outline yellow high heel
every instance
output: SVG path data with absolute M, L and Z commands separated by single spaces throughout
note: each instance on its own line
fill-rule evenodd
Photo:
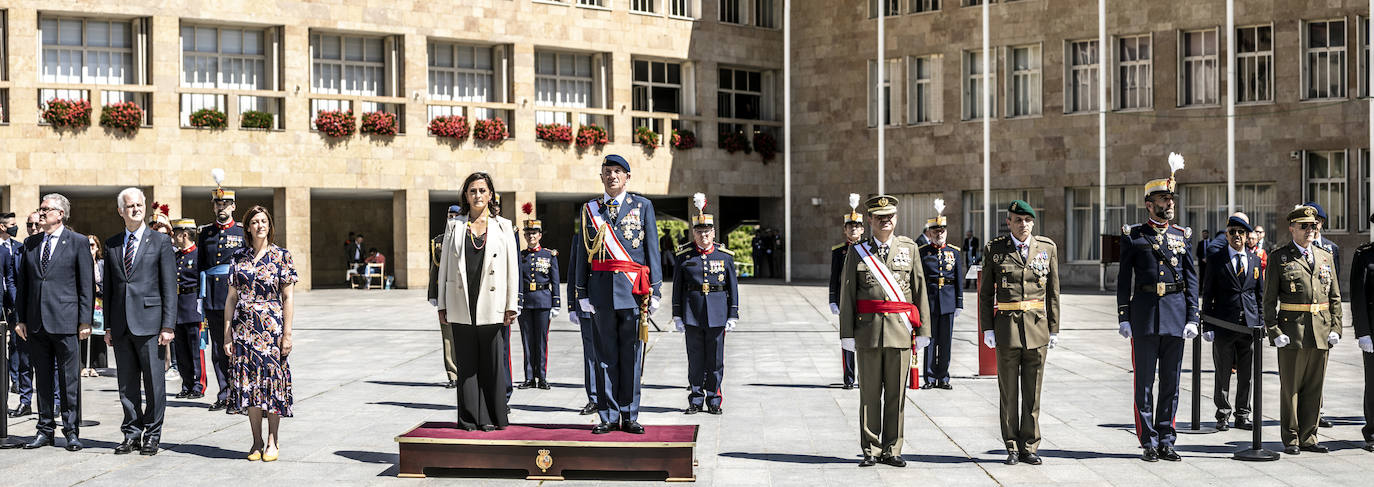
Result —
M 260 450 L 254 450 L 245 458 L 249 461 L 258 461 L 263 459 L 263 456 Z

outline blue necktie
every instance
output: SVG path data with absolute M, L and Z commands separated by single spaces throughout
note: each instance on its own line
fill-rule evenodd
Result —
M 126 276 L 130 276 L 133 271 L 133 262 L 134 254 L 136 251 L 136 239 L 135 234 L 131 233 L 128 236 L 123 259 L 124 270 L 126 271 Z
M 42 271 L 46 273 L 51 254 L 49 242 L 52 238 L 51 234 L 44 237 L 42 245 L 42 249 L 40 262 Z

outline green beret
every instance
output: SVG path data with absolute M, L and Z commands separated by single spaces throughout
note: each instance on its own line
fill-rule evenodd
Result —
M 1028 203 L 1022 200 L 1016 200 L 1011 202 L 1007 210 L 1011 214 L 1029 215 L 1033 218 L 1037 218 L 1035 211 Z

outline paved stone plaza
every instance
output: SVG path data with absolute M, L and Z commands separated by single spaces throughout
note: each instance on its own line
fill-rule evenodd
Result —
M 912 462 L 904 470 L 885 466 L 858 469 L 858 392 L 840 389 L 838 337 L 822 285 L 749 284 L 742 287 L 742 321 L 728 339 L 724 416 L 684 416 L 686 367 L 682 334 L 666 332 L 671 327 L 667 305 L 656 317 L 665 332 L 651 334 L 641 420 L 645 425 L 700 423 L 698 485 L 955 485 L 1102 484 L 1143 485 L 1244 484 L 1248 487 L 1301 483 L 1348 485 L 1367 482 L 1374 455 L 1360 450 L 1361 361 L 1352 331 L 1333 352 L 1327 382 L 1326 413 L 1338 426 L 1319 431 L 1331 454 L 1308 453 L 1258 465 L 1230 460 L 1231 452 L 1250 441 L 1248 431 L 1179 436 L 1180 463 L 1141 463 L 1132 430 L 1129 346 L 1116 332 L 1113 297 L 1092 291 L 1065 296 L 1060 346 L 1050 354 L 1042 409 L 1044 466 L 1005 466 L 998 429 L 995 379 L 975 379 L 974 316 L 966 313 L 956 323 L 954 389 L 908 392 L 905 457 Z M 113 455 L 120 415 L 113 374 L 84 381 L 85 417 L 102 423 L 82 430 L 86 450 L 71 454 L 59 448 L 0 451 L 0 485 L 177 485 L 230 484 L 247 480 L 311 485 L 327 483 L 413 485 L 440 483 L 468 485 L 527 485 L 523 478 L 478 479 L 461 472 L 433 472 L 426 480 L 396 479 L 394 436 L 425 420 L 451 420 L 455 393 L 445 388 L 436 317 L 420 291 L 319 290 L 299 294 L 293 365 L 296 417 L 283 421 L 281 461 L 267 464 L 242 460 L 251 441 L 243 417 L 205 411 L 208 401 L 169 400 L 162 454 L 153 457 Z M 513 423 L 593 423 L 595 417 L 576 414 L 585 400 L 581 387 L 580 342 L 575 328 L 560 315 L 551 333 L 550 374 L 553 390 L 516 390 Z M 1266 349 L 1265 446 L 1277 451 L 1277 379 L 1273 349 Z M 35 415 L 9 422 L 11 433 L 25 439 L 33 434 Z M 1210 374 L 1204 374 L 1203 419 L 1212 417 Z M 1184 428 L 1191 405 L 1185 366 L 1185 397 L 1180 404 L 1179 426 Z M 523 379 L 516 350 L 516 381 Z

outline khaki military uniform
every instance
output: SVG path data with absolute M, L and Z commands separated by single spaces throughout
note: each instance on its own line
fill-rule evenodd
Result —
M 440 257 L 445 234 L 439 234 L 432 239 L 429 246 L 430 250 L 429 284 L 427 295 L 431 303 L 437 303 L 438 295 L 438 280 Z M 453 353 L 453 338 L 452 325 L 445 323 L 440 323 L 443 345 L 445 370 L 449 381 L 458 380 L 456 360 Z
M 993 331 L 996 342 L 1001 431 L 1007 451 L 1023 454 L 1036 454 L 1041 439 L 1038 420 L 1040 397 L 1047 347 L 1051 335 L 1059 332 L 1059 286 L 1056 245 L 1050 238 L 1034 235 L 1027 243 L 1027 256 L 1023 259 L 1011 236 L 1004 235 L 991 240 L 984 252 L 984 265 L 979 288 L 979 332 Z M 1018 395 L 1023 398 L 1018 406 Z
M 888 300 L 887 296 L 878 282 L 876 276 L 863 261 L 858 251 L 850 251 L 845 258 L 842 271 L 839 302 L 841 338 L 852 338 L 855 342 L 861 410 L 860 414 L 861 446 L 867 455 L 879 456 L 885 453 L 900 457 L 903 440 L 903 409 L 912 358 L 913 335 L 930 337 L 929 326 L 921 326 L 909 331 L 905 315 L 900 313 L 857 313 L 857 302 L 861 300 Z M 904 299 L 918 308 L 921 323 L 926 324 L 930 321 L 926 289 L 917 243 L 906 236 L 893 236 L 885 263 L 891 272 Z M 871 236 L 855 245 L 871 245 L 877 255 L 878 244 Z
M 1308 247 L 1314 261 L 1310 265 L 1297 244 L 1291 242 L 1271 251 L 1268 258 L 1263 303 L 1264 323 L 1271 342 L 1282 334 L 1291 339 L 1289 344 L 1278 349 L 1278 361 L 1280 380 L 1280 408 L 1281 438 L 1285 446 L 1310 446 L 1315 444 L 1329 348 L 1328 337 L 1331 332 L 1341 336 L 1341 298 L 1332 254 L 1314 244 Z

